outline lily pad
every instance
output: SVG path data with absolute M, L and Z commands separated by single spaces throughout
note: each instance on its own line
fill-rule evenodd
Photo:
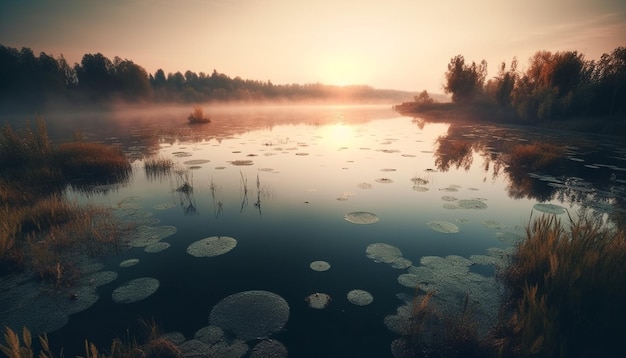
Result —
M 487 204 L 480 200 L 474 199 L 466 199 L 462 200 L 459 200 L 457 203 L 458 207 L 465 209 L 469 209 L 480 210 L 485 209 L 487 208 Z
M 134 259 L 129 259 L 124 261 L 119 264 L 119 267 L 124 268 L 126 268 L 135 265 L 139 263 L 139 259 L 133 258 Z
M 233 333 L 236 337 L 245 341 L 256 339 L 266 338 L 281 330 L 288 320 L 290 311 L 288 303 L 280 296 L 269 291 L 253 290 L 237 293 L 229 296 L 223 299 L 214 306 L 210 313 L 209 320 L 211 325 L 220 327 L 226 331 Z
M 456 233 L 460 231 L 459 227 L 453 223 L 446 221 L 430 221 L 426 223 L 432 230 L 444 233 Z
M 145 247 L 144 250 L 147 253 L 157 253 L 165 250 L 170 247 L 170 244 L 165 242 L 159 242 L 155 243 Z
M 373 296 L 368 292 L 364 290 L 356 289 L 351 291 L 347 293 L 347 298 L 349 302 L 355 305 L 362 306 L 368 305 L 373 302 Z
M 186 251 L 189 254 L 196 257 L 212 257 L 226 254 L 236 247 L 237 243 L 236 239 L 226 236 L 213 236 L 195 242 L 189 245 Z
M 351 212 L 347 214 L 346 214 L 344 218 L 347 221 L 356 224 L 371 224 L 375 223 L 379 221 L 379 219 L 375 214 L 368 212 Z
M 315 271 L 321 272 L 329 270 L 331 266 L 330 265 L 328 262 L 324 261 L 314 261 L 310 263 L 310 268 Z
M 553 204 L 537 203 L 532 207 L 536 210 L 544 213 L 557 215 L 562 214 L 566 212 L 565 208 L 561 206 Z
M 143 300 L 156 292 L 160 284 L 158 280 L 150 277 L 144 277 L 142 278 L 134 279 L 127 282 L 113 291 L 112 296 L 113 301 L 117 303 L 127 304 Z
M 329 295 L 324 293 L 320 293 L 316 292 L 317 293 L 311 294 L 312 295 L 306 297 L 305 300 L 309 305 L 311 307 L 317 309 L 324 309 L 330 303 L 331 299 Z

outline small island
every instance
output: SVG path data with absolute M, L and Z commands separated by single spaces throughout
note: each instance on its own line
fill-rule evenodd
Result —
M 209 123 L 211 122 L 210 118 L 204 115 L 203 109 L 199 105 L 195 105 L 194 107 L 193 105 L 193 110 L 189 116 L 187 118 L 190 124 L 200 124 Z

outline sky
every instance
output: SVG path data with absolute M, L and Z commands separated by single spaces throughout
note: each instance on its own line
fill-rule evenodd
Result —
M 112 60 L 116 56 L 133 61 L 153 74 L 158 68 L 170 73 L 187 71 L 211 73 L 214 69 L 229 76 L 282 84 L 321 83 L 339 85 L 369 85 L 376 88 L 442 93 L 447 65 L 454 56 L 462 54 L 467 62 L 487 60 L 490 76 L 494 76 L 500 64 L 518 57 L 519 69 L 524 70 L 530 57 L 539 50 L 556 51 L 576 50 L 590 60 L 596 60 L 620 46 L 626 46 L 626 0 L 359 0 L 1 0 L 0 5 L 0 45 L 17 48 L 28 47 L 37 55 L 41 52 L 57 57 L 61 54 L 71 64 L 80 62 L 84 54 L 101 53 Z

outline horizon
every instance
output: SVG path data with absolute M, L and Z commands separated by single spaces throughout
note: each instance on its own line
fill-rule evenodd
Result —
M 166 73 L 189 71 L 211 73 L 214 69 L 232 78 L 238 77 L 284 85 L 317 83 L 340 86 L 366 85 L 374 88 L 414 92 L 443 93 L 444 75 L 451 57 L 462 54 L 468 63 L 487 60 L 490 79 L 503 61 L 509 66 L 515 56 L 518 60 L 520 70 L 524 70 L 530 57 L 537 51 L 577 51 L 592 61 L 622 45 L 626 36 L 626 2 L 617 0 L 577 1 L 575 7 L 565 0 L 547 2 L 533 0 L 521 6 L 489 0 L 454 5 L 450 3 L 424 4 L 408 0 L 396 0 L 382 4 L 372 4 L 359 0 L 336 2 L 325 0 L 311 4 L 300 1 L 284 3 L 277 0 L 230 1 L 214 0 L 190 0 L 177 3 L 136 1 L 129 3 L 117 1 L 106 2 L 60 0 L 53 4 L 40 0 L 0 3 L 0 44 L 20 49 L 27 46 L 37 55 L 42 51 L 57 58 L 62 54 L 70 65 L 81 62 L 82 55 L 100 53 L 112 60 L 115 56 L 132 61 L 153 75 L 160 68 Z

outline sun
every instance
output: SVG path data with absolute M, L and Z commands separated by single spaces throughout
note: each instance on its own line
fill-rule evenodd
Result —
M 330 85 L 334 85 L 341 86 L 361 84 L 359 79 L 363 76 L 363 69 L 360 64 L 360 61 L 348 55 L 328 55 L 320 61 L 319 74 L 322 83 Z

